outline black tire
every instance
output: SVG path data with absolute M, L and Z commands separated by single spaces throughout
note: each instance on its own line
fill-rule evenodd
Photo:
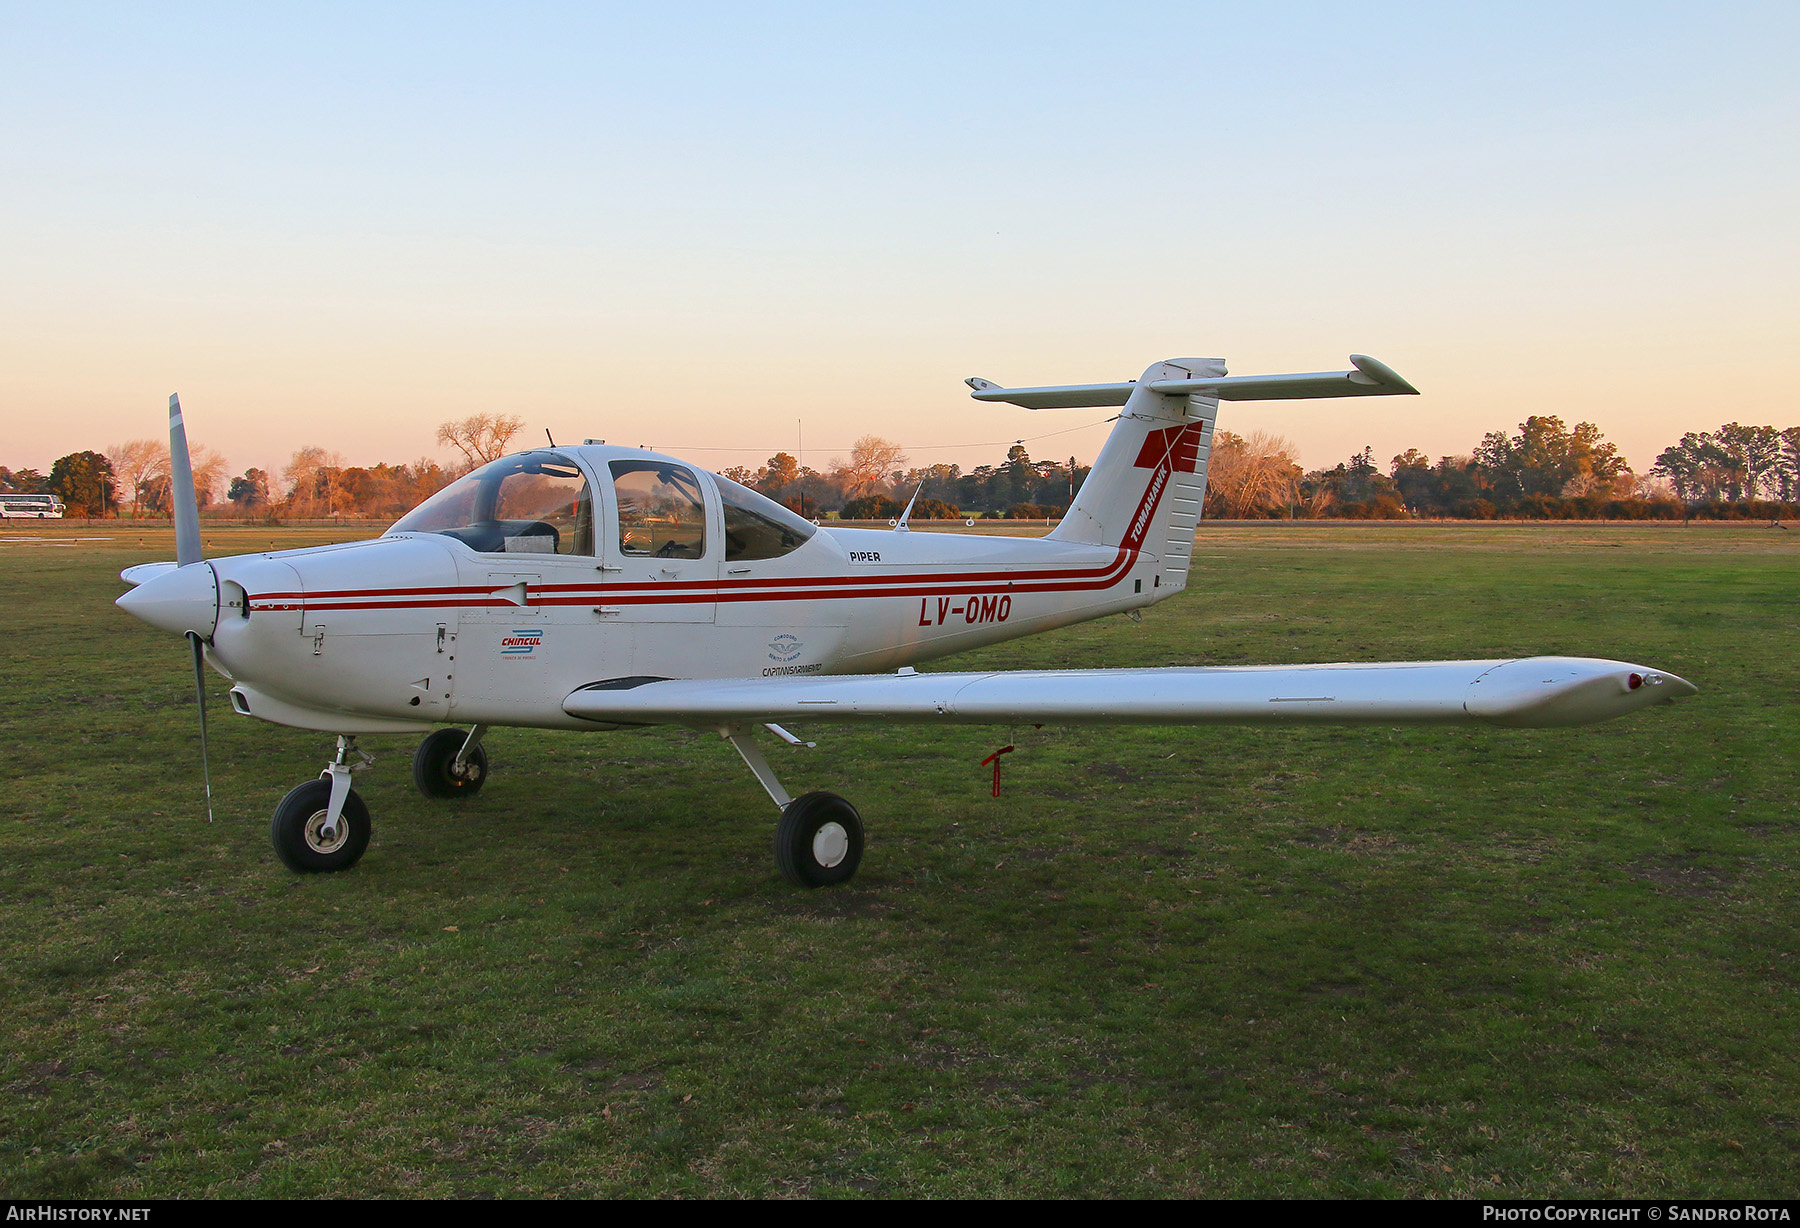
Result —
M 790 883 L 810 888 L 842 883 L 853 877 L 859 865 L 864 846 L 864 828 L 858 812 L 847 800 L 828 792 L 813 792 L 791 801 L 781 814 L 775 839 L 775 857 L 780 871 Z
M 322 778 L 306 782 L 287 793 L 275 809 L 271 822 L 271 839 L 278 857 L 289 869 L 302 873 L 320 873 L 347 870 L 363 856 L 371 837 L 372 825 L 366 806 L 354 789 L 347 794 L 340 817 L 341 835 L 335 842 L 321 841 L 317 834 L 329 808 L 331 785 L 329 779 Z
M 416 786 L 425 795 L 432 798 L 469 797 L 479 792 L 486 779 L 488 767 L 485 751 L 479 744 L 466 759 L 462 773 L 453 771 L 454 760 L 467 736 L 463 730 L 451 728 L 436 731 L 428 735 L 417 748 L 413 761 L 413 775 Z

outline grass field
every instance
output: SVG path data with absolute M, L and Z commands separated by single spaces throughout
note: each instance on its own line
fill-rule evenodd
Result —
M 849 888 L 806 893 L 779 880 L 769 851 L 774 812 L 727 744 L 683 730 L 578 736 L 502 729 L 487 740 L 494 776 L 478 799 L 430 803 L 412 790 L 407 739 L 363 739 L 384 761 L 357 783 L 375 816 L 375 843 L 351 873 L 301 879 L 278 866 L 266 822 L 279 796 L 323 765 L 330 739 L 234 717 L 210 677 L 217 824 L 205 824 L 187 649 L 114 609 L 120 566 L 173 555 L 168 533 L 120 524 L 0 532 L 0 681 L 9 769 L 0 809 L 0 1194 L 22 1197 L 471 1195 L 822 1196 L 1793 1196 L 1800 1163 L 1800 817 L 1800 532 L 1740 525 L 1202 527 L 1194 590 L 1154 609 L 949 660 L 941 668 L 1207 664 L 1571 654 L 1619 657 L 1677 671 L 1703 688 L 1692 701 L 1577 731 L 818 728 L 818 750 L 768 752 L 790 788 L 841 791 L 870 822 L 870 852 Z M 330 540 L 330 530 L 209 529 L 209 554 Z M 1004 798 L 991 799 L 981 758 L 1009 739 Z

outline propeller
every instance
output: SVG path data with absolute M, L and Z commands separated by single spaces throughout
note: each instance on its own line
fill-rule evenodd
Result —
M 200 732 L 200 745 L 202 756 L 203 774 L 209 823 L 214 821 L 208 749 L 207 722 L 207 709 L 204 684 L 204 642 L 197 632 L 189 631 L 185 634 L 192 648 Z
M 202 553 L 197 500 L 183 418 L 178 396 L 172 393 L 169 400 L 170 466 L 172 511 L 176 537 L 177 565 L 184 566 L 202 561 Z M 184 634 L 191 645 L 199 720 L 201 753 L 209 823 L 214 821 L 209 765 L 206 698 L 204 680 L 204 640 L 199 633 L 189 629 Z
M 197 501 L 182 413 L 178 396 L 172 393 L 169 399 L 169 415 L 171 474 L 171 493 L 178 565 L 182 566 L 201 561 L 202 554 Z

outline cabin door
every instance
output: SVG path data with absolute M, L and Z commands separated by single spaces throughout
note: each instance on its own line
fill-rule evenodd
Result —
M 612 486 L 606 540 L 600 545 L 605 591 L 598 605 L 600 618 L 630 629 L 634 673 L 660 677 L 689 677 L 705 671 L 713 639 L 700 626 L 714 623 L 722 535 L 705 485 L 694 470 L 674 462 L 648 458 L 612 460 L 607 467 Z

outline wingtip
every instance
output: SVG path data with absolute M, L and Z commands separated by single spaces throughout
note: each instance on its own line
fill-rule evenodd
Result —
M 1697 685 L 1680 676 L 1656 670 L 1644 676 L 1645 683 L 1664 688 L 1663 698 L 1665 702 L 1682 699 L 1698 694 L 1700 689 Z
M 1367 355 L 1351 354 L 1348 359 L 1356 369 L 1377 383 L 1387 386 L 1397 393 L 1405 395 L 1420 395 L 1417 389 L 1387 365 Z

